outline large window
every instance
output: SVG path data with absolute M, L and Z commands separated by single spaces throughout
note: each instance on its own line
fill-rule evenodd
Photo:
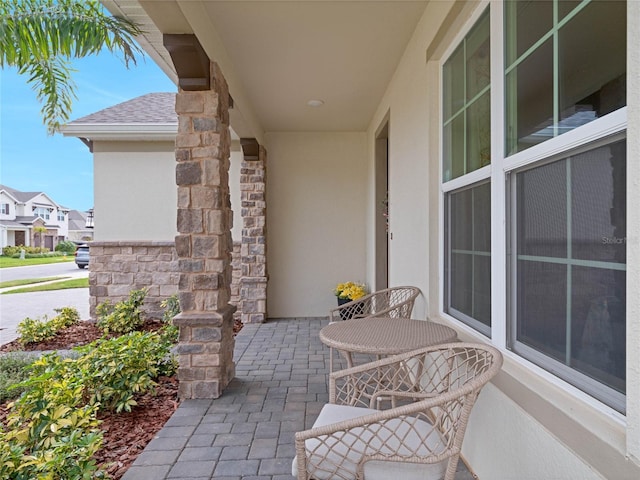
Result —
M 455 180 L 464 184 L 446 192 L 445 273 L 445 292 L 444 307 L 446 312 L 490 337 L 491 315 L 491 225 L 490 184 L 487 178 L 479 183 L 471 173 L 491 163 L 490 61 L 490 33 L 489 10 L 487 9 L 443 65 L 443 182 Z
M 50 218 L 50 209 L 45 207 L 35 207 L 33 211 L 34 215 L 35 215 L 45 220 L 49 220 Z
M 515 204 L 511 221 L 513 258 L 511 285 L 513 290 L 512 335 L 511 341 L 514 351 L 547 368 L 565 379 L 620 409 L 624 409 L 626 332 L 625 326 L 626 282 L 626 141 L 617 141 L 519 171 L 512 175 L 511 187 Z
M 522 357 L 623 413 L 625 408 L 626 316 L 626 1 L 556 0 L 524 1 L 506 0 L 499 10 L 479 12 L 463 37 L 451 47 L 442 64 L 442 110 L 443 294 L 443 312 L 506 346 Z M 498 82 L 488 72 L 504 73 Z M 492 42 L 494 55 L 488 56 Z M 498 47 L 492 38 L 501 39 Z

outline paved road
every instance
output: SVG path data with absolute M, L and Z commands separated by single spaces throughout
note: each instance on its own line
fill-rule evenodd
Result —
M 0 345 L 13 340 L 17 338 L 16 328 L 19 322 L 27 317 L 34 318 L 42 318 L 45 314 L 49 319 L 56 315 L 54 308 L 70 306 L 78 309 L 81 320 L 89 320 L 89 288 L 84 288 L 16 294 L 0 295 Z M 0 281 L 6 281 L 18 279 L 37 278 L 61 276 L 69 277 L 88 277 L 88 269 L 79 270 L 73 262 L 68 263 L 0 269 Z
M 4 268 L 0 269 L 0 282 L 26 279 L 50 277 L 61 276 L 69 276 L 80 277 L 88 275 L 88 269 L 79 269 L 73 261 L 53 264 L 37 265 L 21 267 Z

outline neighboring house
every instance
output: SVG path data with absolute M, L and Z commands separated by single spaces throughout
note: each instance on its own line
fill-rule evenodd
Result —
M 480 395 L 468 427 L 462 455 L 480 479 L 640 479 L 640 296 L 640 249 L 632 248 L 640 237 L 640 162 L 640 2 L 422 1 L 249 2 L 104 0 L 110 10 L 142 23 L 142 46 L 180 87 L 176 100 L 175 185 L 164 188 L 177 202 L 175 246 L 180 304 L 180 392 L 183 397 L 219 397 L 234 374 L 230 299 L 232 218 L 228 172 L 232 129 L 240 139 L 244 165 L 241 176 L 243 299 L 265 307 L 267 317 L 325 316 L 335 300 L 331 294 L 336 282 L 364 279 L 374 290 L 389 285 L 413 284 L 423 291 L 413 315 L 455 327 L 460 339 L 494 344 L 505 356 L 502 372 Z M 381 206 L 388 193 L 388 233 Z M 251 287 L 266 285 L 266 296 Z M 156 207 L 141 194 L 138 201 Z M 117 165 L 104 175 L 117 175 Z
M 69 209 L 59 205 L 43 192 L 23 192 L 0 184 L 0 248 L 7 246 L 17 246 L 21 245 L 28 246 L 43 247 L 53 250 L 58 243 L 68 238 Z M 38 226 L 46 228 L 46 232 L 40 233 L 34 230 Z
M 78 243 L 83 242 L 88 242 L 92 240 L 94 235 L 93 214 L 93 210 L 83 212 L 76 210 L 69 210 L 69 221 L 68 240 Z

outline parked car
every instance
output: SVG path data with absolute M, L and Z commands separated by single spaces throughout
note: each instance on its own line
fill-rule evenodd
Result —
M 83 269 L 89 265 L 89 246 L 85 244 L 78 246 L 75 252 L 75 262 L 79 269 Z

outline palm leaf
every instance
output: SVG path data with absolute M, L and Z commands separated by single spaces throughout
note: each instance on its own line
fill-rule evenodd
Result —
M 17 67 L 19 73 L 28 75 L 28 83 L 32 84 L 39 100 L 43 103 L 42 114 L 49 133 L 53 133 L 60 124 L 68 120 L 75 95 L 75 86 L 71 79 L 70 59 L 97 54 L 104 48 L 115 54 L 120 52 L 127 68 L 131 62 L 136 63 L 136 55 L 143 52 L 134 40 L 142 32 L 136 24 L 124 18 L 107 15 L 102 7 L 96 0 L 0 0 L 0 66 Z

